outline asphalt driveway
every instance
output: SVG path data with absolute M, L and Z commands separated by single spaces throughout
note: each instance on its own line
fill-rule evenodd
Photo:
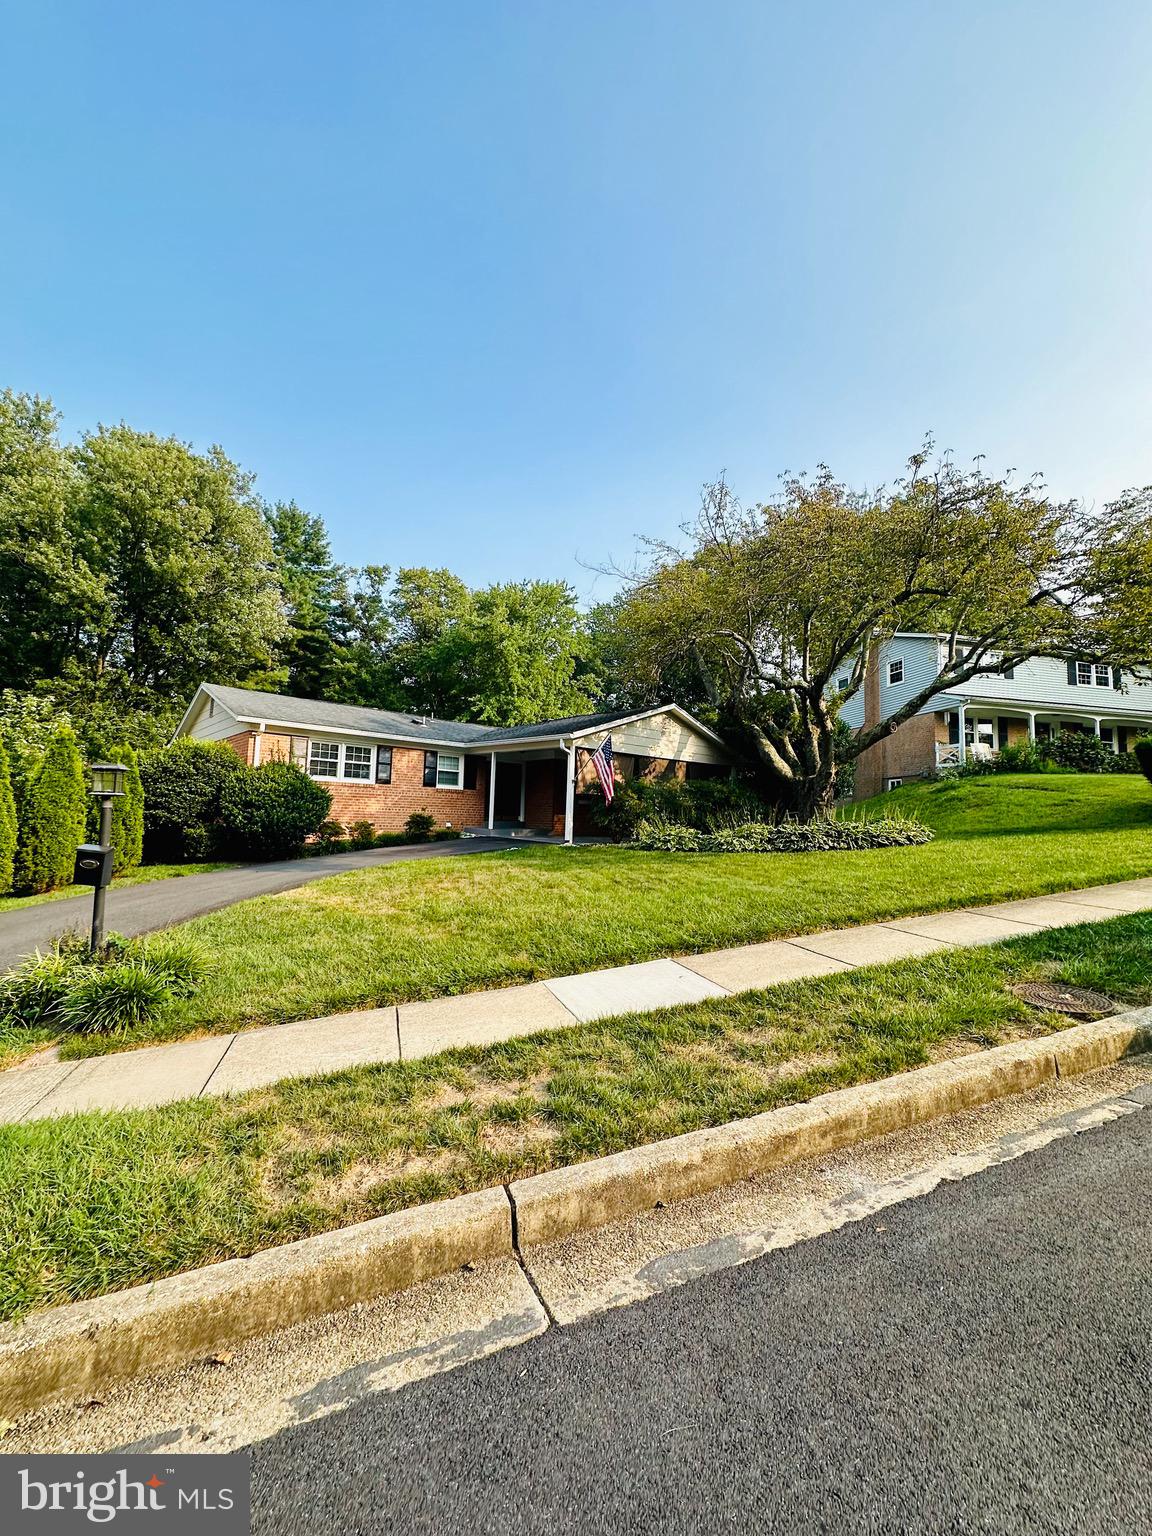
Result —
M 158 929 L 257 896 L 272 894 L 339 873 L 396 862 L 488 852 L 516 846 L 503 839 L 471 838 L 458 841 L 379 849 L 242 866 L 234 869 L 168 879 L 108 890 L 106 927 L 129 936 Z M 76 896 L 26 907 L 0 916 L 0 970 L 10 968 L 26 955 L 69 930 L 86 930 L 90 921 L 91 891 Z

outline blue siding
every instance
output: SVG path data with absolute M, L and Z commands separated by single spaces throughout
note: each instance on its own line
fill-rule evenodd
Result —
M 1063 709 L 1079 715 L 1095 715 L 1114 720 L 1152 724 L 1152 680 L 1125 674 L 1125 689 L 1068 683 L 1066 662 L 1039 657 L 1016 668 L 1011 678 L 994 675 L 977 676 L 957 691 L 934 696 L 919 712 L 928 713 L 955 707 L 961 700 L 1016 707 L 1017 714 L 1033 710 L 1043 715 L 1055 715 Z M 934 637 L 903 635 L 885 644 L 880 655 L 879 701 L 882 718 L 891 714 L 933 681 L 940 668 L 941 643 Z M 864 725 L 865 701 L 863 688 L 841 709 L 842 717 L 851 728 L 858 729 Z M 904 662 L 902 681 L 889 683 L 889 664 L 896 659 Z

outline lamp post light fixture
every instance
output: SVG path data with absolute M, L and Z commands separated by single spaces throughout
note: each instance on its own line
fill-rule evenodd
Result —
M 94 952 L 103 944 L 104 934 L 106 889 L 112 877 L 113 854 L 111 844 L 113 800 L 125 794 L 126 765 L 117 763 L 99 763 L 91 765 L 91 793 L 100 803 L 99 843 L 83 844 L 77 850 L 74 875 L 75 883 L 92 885 L 94 890 L 90 940 L 90 947 Z

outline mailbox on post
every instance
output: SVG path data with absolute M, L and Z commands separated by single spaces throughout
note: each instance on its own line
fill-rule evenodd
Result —
M 85 844 L 79 846 L 76 854 L 73 880 L 75 884 L 97 887 L 106 887 L 112 879 L 113 849 L 96 844 Z

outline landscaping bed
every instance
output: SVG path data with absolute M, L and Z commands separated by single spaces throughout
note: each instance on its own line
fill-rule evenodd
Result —
M 1049 981 L 1094 991 L 1124 1007 L 1152 1000 L 1152 915 L 1141 914 L 777 987 L 406 1063 L 353 1069 L 324 1079 L 290 1081 L 231 1099 L 199 1100 L 150 1111 L 91 1114 L 0 1128 L 0 1317 L 11 1318 L 54 1303 L 111 1290 L 378 1215 L 742 1117 L 940 1059 L 1068 1026 L 1074 1019 L 1031 1006 L 1019 993 L 1027 983 Z

